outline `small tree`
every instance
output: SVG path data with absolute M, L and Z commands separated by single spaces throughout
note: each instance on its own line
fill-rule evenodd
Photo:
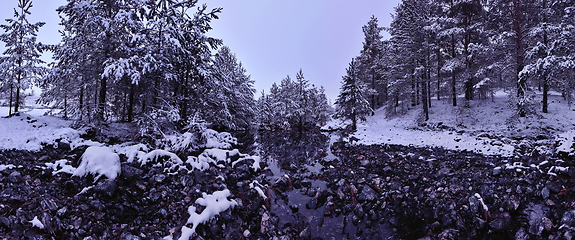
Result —
M 351 127 L 354 132 L 357 128 L 357 119 L 365 120 L 367 115 L 374 113 L 369 103 L 365 98 L 363 92 L 365 92 L 367 87 L 358 77 L 358 62 L 353 58 L 347 69 L 347 75 L 343 77 L 340 93 L 335 103 L 337 106 L 335 117 L 352 121 Z
M 36 42 L 36 38 L 39 28 L 46 24 L 43 22 L 31 23 L 27 20 L 30 13 L 30 9 L 33 5 L 31 0 L 18 0 L 18 7 L 14 9 L 14 19 L 6 19 L 7 25 L 0 25 L 0 27 L 6 32 L 0 36 L 0 40 L 6 43 L 6 49 L 0 62 L 0 71 L 4 72 L 3 84 L 10 92 L 10 104 L 9 115 L 12 115 L 12 106 L 14 106 L 14 112 L 19 112 L 22 100 L 21 92 L 30 87 L 30 85 L 36 81 L 37 77 L 45 71 L 44 67 L 40 66 L 43 62 L 40 58 L 43 48 L 42 44 Z M 13 92 L 15 96 L 13 100 Z

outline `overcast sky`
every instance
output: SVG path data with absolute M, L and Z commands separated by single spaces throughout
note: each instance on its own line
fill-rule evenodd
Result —
M 323 85 L 329 98 L 333 101 L 339 92 L 340 82 L 351 59 L 359 54 L 363 40 L 362 28 L 374 14 L 379 20 L 380 26 L 388 27 L 395 6 L 399 4 L 400 0 L 232 0 L 201 0 L 211 8 L 224 7 L 219 20 L 214 20 L 212 24 L 213 30 L 207 34 L 224 40 L 224 44 L 230 47 L 255 81 L 258 93 L 265 89 L 267 93 L 272 82 L 279 82 L 289 74 L 293 79 L 301 67 L 306 78 L 315 85 Z M 47 23 L 39 32 L 39 41 L 52 44 L 58 43 L 60 39 L 58 32 L 59 19 L 55 9 L 65 4 L 66 0 L 35 0 L 30 22 L 42 21 Z M 12 9 L 17 6 L 17 0 L 0 0 L 0 18 L 4 24 L 4 19 L 13 17 Z M 4 52 L 4 44 L 1 45 L 0 51 Z M 388 37 L 386 32 L 383 37 Z

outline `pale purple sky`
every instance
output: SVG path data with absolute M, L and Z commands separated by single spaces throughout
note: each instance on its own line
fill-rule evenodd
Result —
M 224 40 L 224 44 L 230 47 L 255 81 L 255 86 L 259 94 L 263 90 L 268 91 L 273 82 L 279 82 L 289 74 L 293 79 L 299 68 L 303 69 L 304 75 L 312 84 L 324 86 L 331 101 L 335 99 L 339 92 L 340 82 L 351 59 L 359 54 L 363 40 L 362 28 L 374 14 L 379 20 L 380 26 L 389 26 L 394 8 L 401 0 L 241 0 L 200 0 L 211 8 L 224 7 L 219 20 L 214 20 L 212 24 L 213 30 L 207 34 Z M 52 44 L 58 43 L 60 39 L 58 32 L 59 19 L 55 11 L 57 7 L 65 4 L 66 0 L 35 0 L 31 18 L 32 22 L 43 21 L 47 24 L 39 31 L 39 41 Z M 17 4 L 17 0 L 0 0 L 0 19 L 4 25 L 4 19 L 12 17 L 12 10 Z M 4 44 L 0 44 L 0 51 L 4 52 Z M 388 37 L 387 33 L 383 32 L 384 38 Z

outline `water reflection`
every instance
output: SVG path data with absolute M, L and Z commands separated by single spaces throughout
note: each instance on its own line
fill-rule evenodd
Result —
M 313 168 L 319 167 L 316 160 L 320 159 L 328 155 L 330 141 L 330 137 L 319 131 L 309 131 L 305 132 L 260 132 L 258 137 L 259 149 L 263 158 L 269 160 L 270 162 L 277 161 L 277 164 L 283 169 L 289 169 L 300 168 L 304 166 L 310 166 Z

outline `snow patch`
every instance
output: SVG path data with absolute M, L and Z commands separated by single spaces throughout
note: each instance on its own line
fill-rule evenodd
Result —
M 222 212 L 223 212 L 238 205 L 238 204 L 234 199 L 230 200 L 226 199 L 231 195 L 230 190 L 226 189 L 221 191 L 217 191 L 212 194 L 202 193 L 203 198 L 199 198 L 194 202 L 201 206 L 205 207 L 203 211 L 198 214 L 195 206 L 191 206 L 187 209 L 190 216 L 187 221 L 187 224 L 192 224 L 192 229 L 185 226 L 182 227 L 182 232 L 180 240 L 188 240 L 195 234 L 195 230 L 198 225 L 209 221 Z M 171 235 L 163 239 L 172 239 Z
M 258 193 L 264 200 L 268 198 L 267 197 L 262 189 L 265 187 L 256 180 L 253 181 L 253 182 L 249 184 L 249 187 L 256 190 Z
M 77 169 L 70 165 L 68 165 L 68 160 L 64 159 L 60 160 L 58 160 L 54 163 L 45 163 L 46 167 L 53 169 L 52 175 L 53 174 L 54 175 L 58 173 L 63 173 L 74 174 L 74 173 L 76 170 Z
M 146 145 L 142 144 L 137 144 L 133 145 L 116 145 L 112 146 L 112 148 L 116 153 L 121 154 L 127 157 L 127 163 L 131 163 L 135 160 L 137 161 L 144 158 L 149 150 L 149 149 Z
M 559 143 L 560 144 L 557 148 L 557 152 L 563 152 L 567 153 L 571 156 L 574 155 L 574 151 L 575 151 L 574 147 L 575 139 L 575 130 L 571 130 L 563 133 L 556 137 L 556 139 Z
M 81 162 L 78 168 L 74 171 L 73 176 L 78 176 L 82 177 L 88 174 L 92 174 L 96 175 L 94 181 L 97 181 L 100 177 L 105 176 L 110 179 L 115 179 L 119 175 L 121 171 L 120 160 L 118 154 L 114 153 L 111 148 L 105 147 L 99 147 L 93 146 L 87 148 L 81 158 Z
M 34 227 L 36 227 L 40 229 L 44 229 L 45 227 L 43 223 L 36 217 L 38 216 L 36 216 L 33 218 L 34 219 L 28 222 L 32 223 L 33 228 Z
M 221 132 L 221 133 L 211 129 L 206 129 L 202 134 L 202 138 L 206 139 L 205 148 L 231 149 L 233 144 L 237 144 L 237 138 L 234 138 L 230 133 L 226 132 Z
M 7 169 L 12 169 L 16 167 L 16 166 L 12 164 L 7 164 L 9 165 L 0 165 L 0 171 L 3 171 Z

